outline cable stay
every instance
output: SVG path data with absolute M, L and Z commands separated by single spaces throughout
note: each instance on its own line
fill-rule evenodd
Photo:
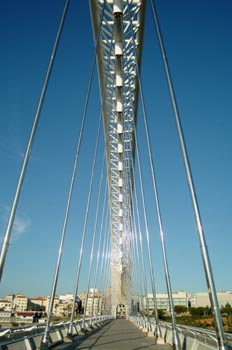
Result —
M 93 317 L 95 300 L 95 293 L 97 285 L 97 280 L 99 273 L 99 265 L 100 255 L 101 249 L 103 250 L 105 240 L 105 236 L 104 234 L 104 238 L 102 241 L 103 227 L 107 227 L 108 217 L 107 213 L 106 215 L 107 209 L 106 197 L 107 193 L 107 187 L 105 183 L 104 199 L 103 202 L 102 213 L 102 217 L 100 225 L 99 234 L 99 238 L 97 250 L 97 254 L 96 265 L 94 281 L 93 288 L 92 298 L 92 302 L 90 316 L 90 326 L 94 325 L 93 324 L 92 321 Z M 98 307 L 97 308 L 96 313 L 96 317 L 99 313 Z M 99 296 L 100 298 L 99 294 L 98 297 L 97 306 L 100 304 L 99 303 Z M 101 247 L 101 242 L 102 243 L 102 249 Z
M 142 106 L 143 116 L 146 134 L 146 138 L 148 150 L 150 166 L 152 177 L 155 200 L 160 233 L 164 263 L 167 288 L 169 298 L 170 312 L 171 310 L 173 329 L 173 347 L 178 350 L 180 347 L 180 342 L 177 331 L 176 320 L 175 316 L 173 299 L 172 295 L 171 284 L 169 273 L 168 265 L 162 226 L 161 219 L 160 207 L 158 197 L 158 193 L 155 175 L 154 170 L 154 166 L 150 144 L 150 140 L 147 122 L 147 117 L 146 113 L 141 80 L 139 71 L 138 58 L 135 49 L 135 57 L 137 72 L 139 91 Z M 151 255 L 151 250 L 150 246 L 148 228 L 146 212 L 146 206 L 144 196 L 144 192 L 142 182 L 142 176 L 139 158 L 138 145 L 137 138 L 136 141 L 136 148 L 138 164 L 138 168 L 141 190 L 142 204 L 144 216 L 145 224 L 145 231 L 146 235 L 147 245 L 149 260 L 150 271 L 151 277 L 154 302 L 155 304 L 155 295 L 156 295 L 154 278 L 153 265 Z M 160 331 L 158 327 L 157 330 L 158 332 L 157 337 L 161 336 L 160 335 Z M 134 41 L 133 33 L 132 35 L 132 40 Z M 131 22 L 131 16 L 130 19 Z M 135 136 L 136 139 L 136 133 Z
M 19 177 L 17 186 L 7 226 L 1 251 L 0 260 L 0 283 L 3 274 L 4 266 L 11 235 L 20 196 L 30 156 L 32 150 L 32 146 L 35 138 L 37 129 L 39 122 L 41 111 L 44 101 L 50 77 L 54 63 L 62 32 L 66 16 L 68 11 L 70 0 L 66 0 L 58 29 L 49 62 L 45 78 L 43 84 L 35 114 L 33 123 L 29 139 L 24 158 L 23 163 Z
M 220 311 L 212 270 L 205 237 L 199 208 L 193 179 L 189 160 L 182 127 L 173 85 L 170 71 L 161 31 L 155 6 L 154 0 L 150 1 L 156 31 L 160 48 L 163 63 L 164 67 L 169 90 L 171 100 L 176 123 L 177 130 L 183 158 L 184 162 L 187 180 L 192 201 L 193 210 L 197 228 L 201 251 L 205 274 L 206 281 L 208 289 L 211 306 L 214 311 L 214 320 L 215 322 L 219 349 L 227 349 L 226 341 L 220 313 Z
M 73 189 L 77 168 L 78 160 L 82 139 L 86 116 L 87 109 L 90 93 L 96 59 L 96 54 L 98 49 L 101 27 L 101 25 L 99 29 L 98 39 L 96 45 L 93 59 L 89 79 L 84 107 L 78 141 L 77 144 L 76 153 L 71 180 L 70 187 L 66 209 L 65 217 L 63 227 L 59 252 L 54 280 L 51 295 L 49 306 L 48 313 L 44 335 L 42 340 L 41 347 L 47 348 L 50 341 L 49 333 L 51 316 L 52 314 L 53 306 L 56 290 L 63 247 L 64 241 L 68 218 L 69 212 Z M 76 282 L 75 286 L 74 299 L 70 320 L 69 333 L 72 333 L 74 313 L 75 313 L 75 304 L 78 287 L 82 259 L 85 237 L 89 206 L 94 169 L 96 160 L 97 148 L 99 138 L 100 128 L 100 121 L 99 123 L 95 151 L 93 163 L 92 168 L 92 173 L 90 181 L 90 187 L 87 201 L 87 205 L 84 225 L 82 234 L 82 238 L 81 242 L 79 259 L 77 271 Z M 104 8 L 103 6 L 102 16 L 103 18 Z
M 100 182 L 99 191 L 98 195 L 96 211 L 95 222 L 94 226 L 92 242 L 91 249 L 90 257 L 89 262 L 89 268 L 87 282 L 87 289 L 84 307 L 84 313 L 82 323 L 82 328 L 84 328 L 86 316 L 88 301 L 88 297 L 90 290 L 90 286 L 91 274 L 92 270 L 93 256 L 96 239 L 97 225 L 99 212 L 100 198 L 102 184 L 102 180 L 104 168 L 105 153 L 103 158 L 101 175 Z M 92 324 L 92 320 L 91 318 L 90 325 Z M 94 297 L 93 300 L 94 302 Z

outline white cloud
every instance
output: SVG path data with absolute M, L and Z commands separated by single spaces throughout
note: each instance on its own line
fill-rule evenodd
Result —
M 18 240 L 21 236 L 27 232 L 30 226 L 30 220 L 24 216 L 17 214 L 16 213 L 16 217 L 15 217 L 12 231 L 10 240 L 11 242 L 14 241 Z M 6 228 L 10 211 L 9 207 L 5 207 L 1 206 L 1 208 L 3 211 L 3 220 Z M 1 232 L 0 237 L 0 241 L 3 241 L 5 233 L 6 232 Z
M 30 220 L 26 218 L 23 218 L 17 215 L 14 222 L 12 234 L 12 241 L 15 240 L 19 239 L 20 236 L 27 232 L 30 225 Z

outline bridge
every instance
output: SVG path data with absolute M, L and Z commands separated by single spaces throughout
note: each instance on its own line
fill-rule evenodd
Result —
M 121 347 L 127 349 L 134 349 L 150 347 L 155 349 L 171 347 L 177 350 L 183 349 L 210 348 L 227 349 L 231 341 L 230 337 L 224 332 L 213 274 L 190 163 L 164 42 L 154 1 L 128 0 L 94 0 L 89 3 L 94 42 L 93 56 L 89 66 L 89 77 L 80 115 L 78 133 L 73 164 L 70 173 L 69 186 L 65 185 L 67 197 L 63 209 L 63 219 L 56 262 L 54 268 L 49 308 L 45 325 L 7 329 L 2 332 L 2 349 L 30 349 L 39 348 L 46 349 L 51 347 L 76 349 L 83 348 L 115 349 Z M 214 320 L 216 331 L 209 333 L 186 327 L 180 327 L 177 323 L 174 307 L 172 286 L 165 239 L 154 148 L 149 121 L 149 115 L 144 94 L 141 70 L 144 34 L 147 12 L 152 19 L 154 34 L 160 51 L 160 55 L 166 80 L 184 166 L 200 248 L 201 259 Z M 56 59 L 59 59 L 59 51 L 72 7 L 71 1 L 66 0 L 55 37 L 26 148 L 11 209 L 2 247 L 0 261 L 0 275 L 2 279 L 17 211 L 26 181 L 25 177 L 31 162 L 32 147 L 36 141 L 44 105 L 49 96 L 49 84 L 53 82 Z M 74 286 L 74 299 L 69 321 L 55 324 L 51 322 L 69 223 L 72 212 L 75 202 L 79 201 L 78 228 L 79 235 L 78 248 L 78 258 Z M 154 266 L 154 222 L 157 226 L 170 313 L 172 322 L 168 324 L 160 322 L 157 304 L 157 287 Z M 81 319 L 76 318 L 76 297 L 80 289 L 81 280 L 85 280 L 86 292 L 84 311 Z M 84 200 L 75 194 L 79 176 L 88 182 Z M 93 89 L 96 66 L 100 91 L 98 105 L 91 95 Z M 97 290 L 105 290 L 103 311 L 98 300 L 96 314 L 94 306 Z M 153 318 L 149 313 L 148 296 L 149 287 L 152 291 L 154 310 Z M 92 303 L 89 314 L 86 313 L 92 287 Z M 88 141 L 84 144 L 86 129 L 89 134 Z M 91 121 L 86 120 L 91 107 Z M 153 224 L 149 216 L 155 217 Z M 89 167 L 85 169 L 84 163 L 88 163 Z M 81 46 L 87 44 L 83 40 Z M 84 48 L 80 47 L 80 55 Z

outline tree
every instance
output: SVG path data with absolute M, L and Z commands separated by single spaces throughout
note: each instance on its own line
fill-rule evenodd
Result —
M 187 307 L 182 305 L 176 305 L 175 307 L 174 305 L 174 310 L 178 315 L 186 312 L 187 311 Z
M 193 307 L 189 308 L 189 311 L 192 317 L 199 317 L 204 315 L 205 309 L 204 307 L 200 307 L 196 308 Z
M 161 309 L 158 309 L 158 316 L 160 320 L 165 319 L 165 311 Z
M 228 303 L 226 303 L 226 305 L 221 307 L 221 313 L 223 314 L 232 315 L 232 306 Z
M 207 316 L 212 316 L 212 311 L 211 307 L 207 306 L 203 309 L 206 309 L 204 311 L 204 315 Z
M 165 318 L 165 311 L 161 309 L 158 309 L 158 317 L 160 320 L 164 320 Z M 152 312 L 152 317 L 155 317 L 155 311 Z

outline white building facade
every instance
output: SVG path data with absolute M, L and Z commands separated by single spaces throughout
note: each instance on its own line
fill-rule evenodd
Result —
M 13 295 L 8 295 L 4 298 L 7 300 L 11 302 L 13 306 L 12 307 L 14 311 L 26 311 L 28 306 L 28 298 L 26 296 L 19 294 L 11 294 Z
M 7 311 L 12 312 L 13 306 L 12 301 L 10 301 L 6 299 L 1 299 L 0 302 L 0 310 L 3 311 Z
M 193 300 L 194 304 L 193 306 L 196 307 L 204 307 L 209 306 L 210 308 L 210 302 L 208 293 L 196 293 L 194 296 Z M 232 307 L 232 292 L 230 291 L 226 291 L 228 292 L 217 292 L 218 301 L 219 305 L 220 308 L 226 305 L 226 304 L 230 304 Z
M 188 308 L 190 306 L 189 304 L 191 297 L 191 295 L 185 291 L 179 291 L 177 292 L 173 292 L 172 294 L 174 306 L 184 306 Z M 164 294 L 156 294 L 157 308 L 161 310 L 162 310 L 170 311 L 168 294 L 166 293 L 162 293 Z M 154 301 L 153 294 L 148 294 L 148 300 L 149 310 L 154 310 Z M 145 309 L 146 307 L 146 300 L 144 300 Z

